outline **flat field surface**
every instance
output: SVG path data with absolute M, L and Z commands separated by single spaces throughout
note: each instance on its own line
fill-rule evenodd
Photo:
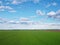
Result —
M 4 31 L 0 30 L 0 45 L 60 45 L 60 31 L 51 31 L 37 30 L 2 30 Z

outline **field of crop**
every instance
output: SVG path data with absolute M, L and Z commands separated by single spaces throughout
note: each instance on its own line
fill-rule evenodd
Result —
M 10 31 L 6 30 L 5 31 L 3 30 L 4 31 L 0 30 L 0 45 L 60 45 L 60 32 L 58 31 L 46 31 L 42 30 L 44 31 L 40 30 L 8 30 Z

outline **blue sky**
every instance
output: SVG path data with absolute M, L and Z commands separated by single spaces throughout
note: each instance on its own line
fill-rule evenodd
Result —
M 32 22 L 32 26 L 34 24 L 40 25 L 42 22 L 43 24 L 48 23 L 46 24 L 53 23 L 51 24 L 55 23 L 53 24 L 59 24 L 60 22 L 60 0 L 0 0 L 0 22 L 1 26 L 3 22 L 3 24 L 9 24 L 10 27 L 10 23 L 15 23 L 17 26 L 17 22 L 18 24 L 23 23 L 27 25 L 26 23 L 28 23 L 30 25 Z M 2 27 L 3 29 L 3 26 Z M 23 27 L 23 26 L 22 25 L 22 27 Z

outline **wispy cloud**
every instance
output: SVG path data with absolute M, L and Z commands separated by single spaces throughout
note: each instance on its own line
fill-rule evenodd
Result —
M 17 21 L 11 20 L 6 23 L 10 24 L 20 24 L 20 21 Z
M 12 3 L 13 4 L 20 4 L 25 2 L 32 1 L 34 3 L 39 3 L 40 0 L 13 0 Z
M 3 4 L 1 0 L 0 3 L 1 6 Z
M 57 12 L 56 10 L 56 14 L 59 15 L 60 15 L 60 8 Z
M 4 6 L 4 8 L 11 10 L 14 9 L 12 7 L 8 6 Z
M 39 0 L 33 0 L 34 3 L 39 3 L 41 1 Z
M 21 16 L 20 21 L 29 21 L 29 18 L 22 17 Z
M 36 14 L 39 15 L 45 15 L 45 13 L 40 10 L 36 10 Z
M 8 12 L 12 12 L 12 13 L 17 11 L 15 10 L 11 10 Z
M 13 7 L 7 6 L 0 6 L 0 11 L 3 11 L 8 10 L 8 12 L 15 12 L 17 11 L 12 8 Z
M 53 3 L 48 3 L 46 6 L 46 8 L 53 6 L 57 6 L 58 4 L 55 2 L 51 2 Z
M 6 4 L 12 4 L 10 3 L 11 1 L 12 0 L 8 1 L 10 0 L 4 0 L 6 1 L 5 5 L 3 1 L 0 1 L 0 13 L 2 10 L 2 12 L 7 10 L 9 12 L 16 12 L 16 10 L 14 10 L 14 8 Z
M 2 23 L 6 23 L 8 21 L 4 18 L 0 17 L 0 21 L 1 25 Z
M 32 16 L 29 17 L 31 18 L 36 18 L 38 16 L 34 15 Z
M 20 0 L 21 1 L 15 0 L 13 0 L 12 3 L 13 4 L 19 4 L 23 2 Z
M 53 6 L 57 6 L 57 3 L 55 2 L 52 3 Z

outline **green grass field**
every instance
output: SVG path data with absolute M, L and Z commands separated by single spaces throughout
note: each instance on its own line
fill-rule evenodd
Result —
M 0 34 L 0 45 L 60 45 L 60 32 L 56 31 L 45 31 L 39 30 L 41 31 L 37 30 L 15 30 L 7 31 L 9 30 L 2 31 L 1 29 Z

